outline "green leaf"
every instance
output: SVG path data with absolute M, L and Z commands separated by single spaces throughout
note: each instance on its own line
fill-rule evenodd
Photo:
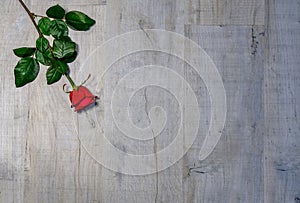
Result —
M 36 48 L 41 52 L 45 52 L 48 48 L 49 50 L 49 41 L 44 37 L 39 37 L 36 41 Z
M 69 36 L 63 36 L 63 38 L 62 36 L 60 40 L 71 42 L 73 42 Z
M 57 70 L 63 74 L 65 74 L 69 69 L 68 65 L 65 63 L 61 61 L 57 60 L 53 62 L 52 67 L 56 68 Z
M 61 62 L 62 61 L 66 63 L 73 63 L 71 62 L 75 61 L 75 59 L 76 59 L 78 54 L 77 51 L 73 51 L 75 52 L 70 56 L 61 58 Z
M 34 81 L 38 74 L 40 69 L 39 64 L 36 59 L 29 57 L 24 58 L 20 59 L 14 70 L 15 79 L 15 83 L 16 87 L 21 87 L 33 81 Z
M 69 11 L 65 16 L 66 22 L 69 27 L 74 30 L 82 31 L 86 31 L 90 29 L 90 28 L 97 22 L 85 14 L 81 12 L 77 11 Z
M 43 53 L 39 51 L 37 51 L 35 55 L 37 60 L 42 64 L 48 66 L 50 66 L 53 59 L 52 53 L 51 53 L 50 49 L 48 49 Z
M 38 26 L 39 28 L 42 33 L 43 34 L 49 36 L 50 34 L 50 30 L 51 20 L 49 19 L 50 18 L 45 17 L 41 18 L 38 22 Z
M 50 67 L 49 69 L 48 67 L 46 74 L 47 84 L 50 85 L 60 80 L 62 76 L 62 73 L 55 68 L 54 67 Z
M 53 45 L 53 53 L 55 57 L 60 58 L 66 57 L 67 58 L 71 56 L 72 56 L 75 51 L 76 47 L 76 43 L 75 43 L 71 41 L 67 41 L 60 39 L 62 40 L 54 40 Z
M 13 50 L 14 54 L 19 57 L 25 57 L 33 55 L 36 49 L 37 48 L 31 47 L 20 47 L 22 48 L 17 48 Z
M 68 34 L 68 30 L 67 26 L 65 22 L 61 20 L 52 20 L 51 23 L 50 28 L 50 32 L 53 37 L 57 39 L 59 39 L 63 37 L 63 36 L 67 36 Z
M 65 10 L 59 5 L 57 3 L 57 5 L 50 7 L 46 12 L 47 16 L 51 18 L 60 19 L 62 19 L 63 18 L 65 14 Z
M 60 80 L 61 76 L 67 72 L 68 70 L 69 69 L 67 64 L 61 61 L 57 60 L 53 61 L 50 67 L 48 69 L 46 74 L 47 82 L 48 85 L 52 84 Z

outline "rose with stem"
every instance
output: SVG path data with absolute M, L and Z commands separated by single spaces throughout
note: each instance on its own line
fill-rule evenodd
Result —
M 39 37 L 44 37 L 44 36 L 40 30 L 34 18 L 36 17 L 34 16 L 40 16 L 38 15 L 33 14 L 35 13 L 30 12 L 30 11 L 23 1 L 21 0 L 19 0 L 20 3 L 29 16 L 33 24 L 39 35 Z M 74 82 L 70 75 L 68 74 L 70 73 L 66 73 L 63 75 L 65 75 L 73 89 L 77 90 L 78 88 L 78 87 Z M 53 50 L 50 44 L 48 42 L 48 46 L 52 53 L 53 53 Z
M 73 107 L 75 107 L 75 111 L 79 111 L 94 103 L 98 97 L 93 95 L 87 88 L 82 86 L 87 80 L 84 81 L 81 85 L 77 86 L 69 74 L 69 68 L 67 64 L 72 62 L 77 58 L 76 44 L 68 35 L 68 27 L 77 31 L 88 31 L 95 23 L 95 21 L 85 14 L 79 11 L 71 11 L 66 13 L 64 9 L 58 4 L 49 8 L 46 12 L 47 16 L 38 15 L 30 11 L 22 0 L 18 0 L 29 16 L 34 26 L 38 33 L 39 37 L 36 41 L 36 47 L 22 47 L 14 50 L 15 55 L 21 58 L 14 70 L 16 87 L 21 87 L 35 80 L 39 72 L 39 63 L 40 63 L 49 67 L 46 74 L 47 84 L 50 85 L 60 80 L 63 74 L 66 77 L 73 89 L 73 90 L 66 93 L 70 93 L 70 99 Z M 45 35 L 54 37 L 53 46 L 51 46 L 49 42 L 45 37 Z M 41 18 L 37 24 L 35 20 L 36 17 Z

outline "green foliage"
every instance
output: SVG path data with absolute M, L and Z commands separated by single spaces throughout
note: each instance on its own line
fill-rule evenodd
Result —
M 75 53 L 76 44 L 73 42 L 62 39 L 61 40 L 57 40 L 55 39 L 53 43 L 53 55 L 58 58 L 67 58 L 73 55 L 74 51 Z
M 43 53 L 39 51 L 36 51 L 35 56 L 39 63 L 44 64 L 42 65 L 50 66 L 52 62 L 53 58 L 53 55 L 51 51 L 49 50 L 51 49 L 48 49 Z
M 57 60 L 56 60 L 52 63 L 51 67 L 55 68 L 57 70 L 62 74 L 63 74 L 67 73 L 68 69 L 69 69 L 67 64 L 61 61 Z
M 66 63 L 72 63 L 72 62 L 76 60 L 74 59 L 76 59 L 78 54 L 77 51 L 74 51 L 72 55 L 63 57 L 62 59 L 61 57 L 61 61 L 65 62 Z
M 43 53 L 48 49 L 49 49 L 49 41 L 44 37 L 39 37 L 36 41 L 36 46 L 37 50 Z
M 61 72 L 60 72 L 56 69 L 51 67 L 50 66 L 47 70 L 46 74 L 47 84 L 50 85 L 60 80 L 62 76 Z
M 54 43 L 53 47 L 54 51 L 52 51 L 56 54 L 54 54 L 58 59 L 59 57 L 61 61 L 67 63 L 72 63 L 77 57 L 78 53 L 76 50 L 77 46 L 76 43 L 73 42 L 70 37 L 66 36 L 65 36 L 58 40 L 54 40 Z M 75 48 L 74 46 L 75 44 Z
M 71 11 L 67 13 L 65 17 L 67 25 L 72 29 L 75 30 L 82 31 L 86 31 L 90 29 L 90 27 L 91 27 L 96 23 L 95 20 L 91 19 L 90 17 L 83 13 L 78 11 Z
M 40 69 L 39 64 L 36 59 L 35 59 L 31 57 L 27 57 L 20 59 L 14 70 L 15 82 L 16 87 L 21 87 L 33 81 L 34 81 L 38 74 Z
M 63 18 L 65 14 L 65 10 L 59 5 L 57 3 L 57 5 L 50 7 L 46 12 L 47 16 L 51 18 L 60 19 L 62 19 Z
M 54 61 L 53 61 L 52 65 L 49 67 L 46 73 L 47 84 L 49 85 L 54 83 L 58 81 L 59 81 L 63 74 L 65 74 L 68 70 L 68 65 L 65 63 L 58 60 Z
M 23 47 L 14 49 L 13 51 L 16 56 L 21 57 L 14 70 L 15 80 L 16 87 L 21 87 L 35 80 L 40 70 L 40 64 L 48 66 L 46 74 L 47 84 L 50 85 L 60 80 L 63 74 L 68 76 L 69 70 L 67 63 L 72 63 L 78 55 L 76 42 L 75 44 L 68 35 L 69 34 L 68 27 L 74 30 L 83 31 L 89 30 L 95 23 L 95 21 L 85 14 L 78 11 L 73 11 L 66 13 L 64 9 L 59 5 L 51 6 L 46 12 L 47 17 L 41 17 L 38 22 L 37 27 L 40 36 L 36 41 L 36 47 Z M 50 45 L 49 40 L 45 36 L 53 37 L 53 46 Z M 35 17 L 40 17 L 40 15 L 35 15 Z
M 20 47 L 22 48 L 17 48 L 13 50 L 14 54 L 19 57 L 23 57 L 32 56 L 36 50 L 36 48 L 34 47 Z
M 64 36 L 68 36 L 68 28 L 66 23 L 62 20 L 61 20 L 55 19 L 57 20 L 52 20 L 50 26 L 50 33 L 55 39 L 59 39 Z
M 49 18 L 45 17 L 41 18 L 38 22 L 38 26 L 40 30 L 42 33 L 43 34 L 48 36 L 50 35 L 50 31 L 51 21 Z

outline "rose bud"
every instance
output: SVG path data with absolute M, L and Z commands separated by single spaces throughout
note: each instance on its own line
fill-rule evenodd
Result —
M 99 98 L 91 93 L 87 88 L 83 86 L 80 86 L 76 89 L 78 90 L 74 89 L 71 92 L 70 90 L 70 95 L 69 95 L 72 106 L 70 107 L 75 107 L 75 111 L 77 111 L 77 112 L 84 109 L 85 108 L 93 104 L 95 104 L 97 98 L 98 100 Z

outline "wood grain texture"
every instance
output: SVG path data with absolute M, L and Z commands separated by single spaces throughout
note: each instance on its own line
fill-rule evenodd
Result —
M 44 6 L 60 4 L 61 5 L 74 5 L 78 6 L 93 5 L 106 5 L 107 3 L 107 1 L 105 0 L 87 0 L 83 2 L 84 1 L 76 0 L 69 1 L 67 0 L 52 0 L 44 1 L 34 0 L 30 0 L 32 6 L 41 5 L 46 5 Z
M 104 76 L 93 75 L 87 86 L 92 87 L 101 98 L 97 111 L 100 124 L 109 123 L 111 127 L 108 138 L 114 146 L 128 153 L 146 154 L 159 151 L 169 144 L 176 135 L 181 114 L 178 103 L 171 93 L 156 87 L 143 87 L 132 98 L 129 109 L 134 123 L 141 128 L 149 125 L 149 110 L 156 105 L 161 105 L 169 117 L 163 132 L 153 140 L 143 143 L 137 143 L 126 138 L 114 123 L 108 105 L 104 105 L 103 100 L 110 97 L 119 80 L 124 76 L 139 67 L 154 64 L 170 68 L 184 78 L 191 86 L 197 97 L 201 114 L 199 130 L 195 142 L 184 157 L 167 169 L 151 175 L 133 176 L 119 173 L 102 166 L 89 153 L 89 148 L 85 149 L 78 138 L 83 135 L 102 134 L 105 129 L 102 125 L 99 132 L 94 130 L 97 120 L 92 120 L 88 114 L 76 115 L 69 107 L 68 96 L 60 89 L 65 80 L 51 86 L 47 86 L 44 76 L 46 70 L 41 68 L 40 77 L 33 83 L 20 89 L 14 89 L 13 67 L 17 64 L 17 59 L 12 52 L 12 48 L 34 45 L 37 35 L 28 17 L 16 0 L 1 0 L 0 5 L 1 24 L 0 37 L 0 108 L 0 202 L 193 202 L 251 202 L 281 203 L 300 202 L 300 159 L 299 92 L 300 82 L 299 57 L 300 39 L 299 17 L 300 5 L 298 1 L 244 0 L 212 0 L 164 0 L 160 1 L 146 0 L 102 0 L 72 1 L 54 0 L 48 1 L 28 0 L 24 2 L 36 13 L 42 13 L 50 6 L 58 3 L 72 10 L 82 10 L 97 21 L 93 29 L 85 33 L 71 31 L 71 36 L 79 45 L 79 56 L 76 62 L 71 64 L 72 75 L 78 83 L 86 78 L 85 61 L 95 49 L 111 38 L 130 31 L 141 30 L 147 35 L 146 29 L 163 29 L 179 33 L 192 40 L 205 50 L 214 62 L 222 77 L 227 96 L 227 119 L 222 137 L 212 154 L 203 161 L 199 161 L 198 154 L 209 126 L 211 108 L 208 91 L 202 79 L 189 64 L 169 54 L 151 51 L 133 53 L 115 62 Z M 97 73 L 103 71 L 105 62 L 92 55 Z M 101 142 L 101 138 L 90 136 L 90 145 Z M 188 47 L 182 47 L 187 57 L 193 54 Z M 78 123 L 77 118 L 84 118 L 87 123 Z M 157 42 L 153 36 L 148 36 L 153 43 Z M 162 164 L 156 160 L 153 164 Z M 98 80 L 103 80 L 99 87 Z M 148 42 L 135 41 L 142 44 Z M 170 42 L 170 50 L 174 46 Z
M 263 169 L 261 165 L 263 157 L 263 127 L 262 84 L 263 78 L 264 38 L 263 34 L 264 30 L 262 26 L 248 27 L 250 26 L 226 26 L 222 27 L 204 26 L 186 26 L 186 35 L 198 43 L 212 58 L 222 75 L 226 91 L 228 106 L 228 111 L 227 118 L 223 134 L 220 141 L 211 156 L 201 162 L 197 161 L 197 152 L 202 142 L 196 143 L 187 154 L 185 158 L 185 166 L 190 173 L 185 179 L 185 190 L 192 191 L 187 197 L 186 202 L 260 202 L 263 198 Z M 256 46 L 255 51 L 251 48 L 253 45 L 252 37 L 256 35 L 255 42 Z M 189 78 L 195 75 L 190 73 Z
M 300 190 L 300 146 L 299 109 L 299 90 L 300 82 L 299 78 L 300 74 L 299 67 L 299 42 L 300 34 L 299 22 L 300 17 L 299 12 L 300 6 L 299 1 L 292 1 L 286 4 L 282 1 L 277 2 L 269 1 L 268 13 L 267 17 L 268 23 L 268 52 L 266 56 L 265 81 L 264 91 L 265 95 L 264 103 L 265 109 L 265 166 L 265 202 L 299 202 Z
M 245 0 L 186 0 L 185 3 L 185 11 L 186 20 L 189 24 L 212 25 L 264 25 L 264 21 L 265 7 L 264 1 L 258 0 L 249 1 Z

